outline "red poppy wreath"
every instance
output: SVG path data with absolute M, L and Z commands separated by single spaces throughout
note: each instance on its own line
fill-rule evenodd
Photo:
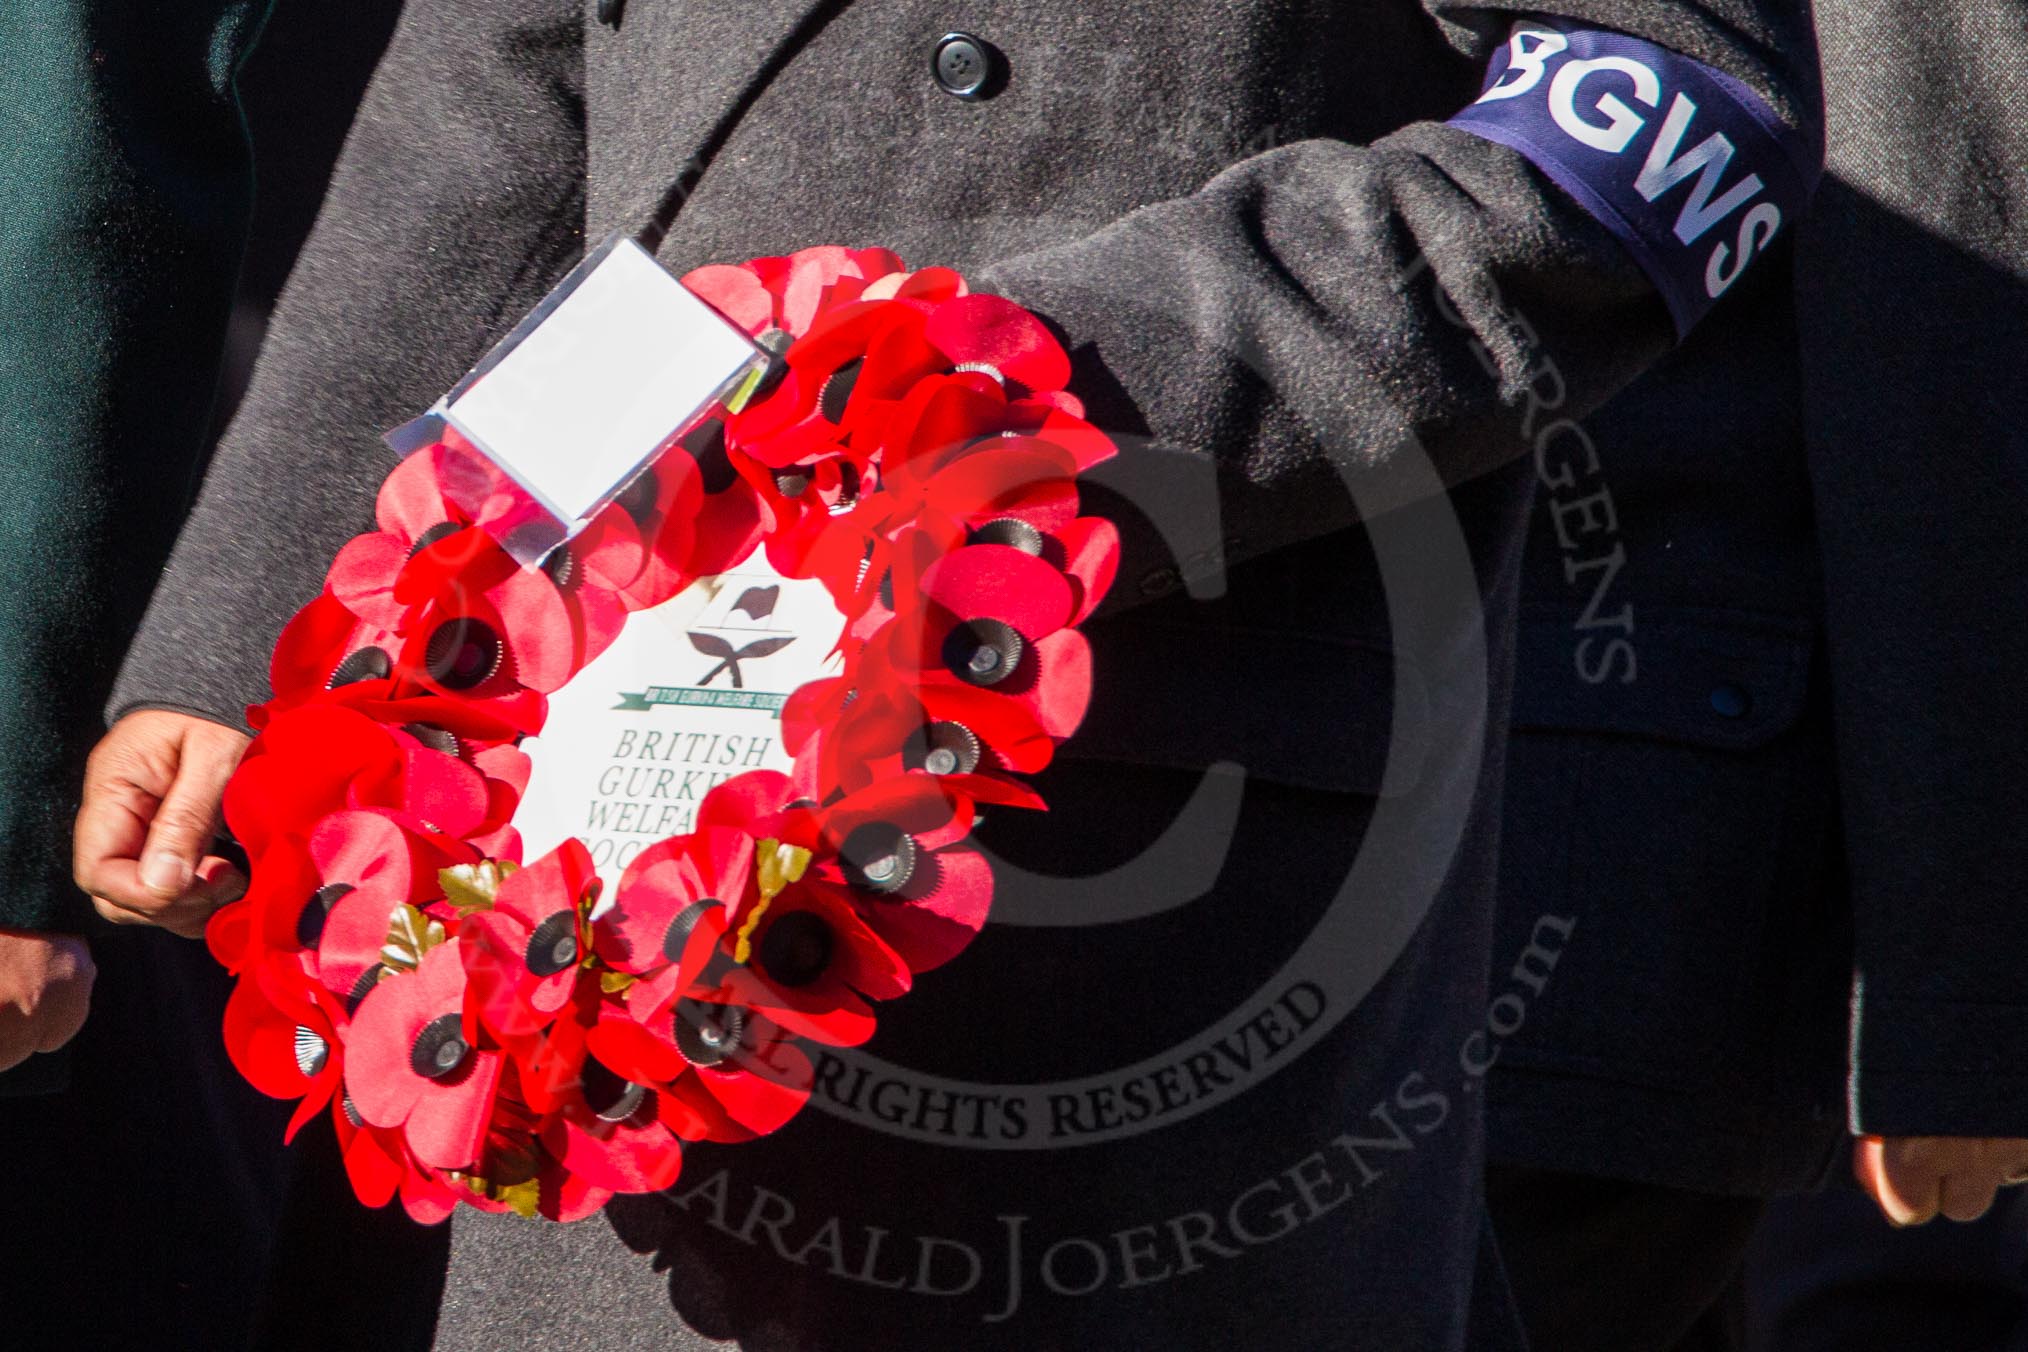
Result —
M 249 711 L 258 736 L 226 794 L 226 820 L 252 862 L 250 892 L 210 922 L 209 947 L 238 976 L 224 1025 L 231 1058 L 257 1088 L 299 1102 L 289 1132 L 328 1111 L 358 1197 L 439 1222 L 460 1203 L 568 1221 L 592 1213 L 616 1193 L 662 1190 L 677 1178 L 684 1142 L 749 1140 L 785 1125 L 810 1095 L 807 1043 L 854 1046 L 873 1035 L 876 1007 L 961 952 L 986 921 L 993 877 L 967 839 L 979 807 L 1042 808 L 1027 783 L 1081 720 L 1091 691 L 1091 655 L 1078 629 L 1107 591 L 1119 557 L 1113 526 L 1080 510 L 1077 476 L 1114 452 L 1070 393 L 1068 356 L 1036 317 L 940 268 L 910 271 L 889 251 L 822 248 L 690 273 L 686 285 L 780 358 L 760 395 L 713 407 L 581 533 L 529 568 L 495 542 L 511 494 L 486 494 L 487 462 L 454 433 L 404 459 L 379 490 L 376 532 L 353 539 L 276 644 L 270 701 Z M 794 767 L 740 772 L 705 794 L 691 829 L 634 855 L 610 896 L 579 839 L 525 864 L 514 820 L 532 771 L 521 741 L 543 730 L 549 699 L 616 640 L 631 614 L 657 607 L 759 552 L 783 578 L 820 580 L 843 622 L 831 676 L 800 686 L 780 709 L 780 739 Z

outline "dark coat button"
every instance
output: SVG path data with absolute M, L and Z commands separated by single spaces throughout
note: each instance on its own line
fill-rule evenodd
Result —
M 932 73 L 939 87 L 951 95 L 968 100 L 985 97 L 994 73 L 991 48 L 982 40 L 968 33 L 950 33 L 939 40 L 933 52 Z
M 1720 716 L 1729 719 L 1741 719 L 1751 712 L 1752 702 L 1749 692 L 1742 686 L 1726 682 L 1714 688 L 1709 697 L 1710 706 Z

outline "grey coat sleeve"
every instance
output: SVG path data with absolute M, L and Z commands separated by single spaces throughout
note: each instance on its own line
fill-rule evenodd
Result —
M 177 709 L 240 727 L 246 705 L 266 697 L 268 655 L 283 622 L 321 590 L 328 562 L 351 536 L 373 528 L 374 493 L 396 459 L 378 439 L 448 389 L 583 251 L 585 157 L 581 5 L 574 0 L 435 0 L 410 4 L 362 103 L 317 224 L 285 288 L 242 406 L 219 444 L 210 473 L 113 691 L 111 717 L 143 706 Z
M 1656 291 L 1617 239 L 1518 154 L 1449 125 L 1416 122 L 1365 147 L 1324 139 L 1297 142 L 1237 164 L 1195 194 L 1144 208 L 1091 236 L 1002 263 L 979 280 L 1059 323 L 1081 362 L 1101 368 L 1117 399 L 1093 409 L 1101 424 L 1144 431 L 1104 473 L 1122 498 L 1123 573 L 1105 609 L 1137 605 L 1192 575 L 1346 526 L 1477 475 L 1525 453 L 1541 428 L 1528 412 L 1530 386 L 1554 366 L 1558 416 L 1580 419 L 1670 350 L 1676 340 Z M 1623 32 L 1700 61 L 1743 82 L 1814 146 L 1822 146 L 1821 92 L 1807 4 L 1582 1 L 1528 5 L 1523 13 Z M 1215 474 L 1222 523 L 1217 538 L 1162 541 L 1132 504 L 1207 500 L 1190 481 Z M 1523 14 L 1509 8 L 1429 1 L 1426 6 L 1466 54 L 1483 59 Z
M 1514 152 L 1451 128 L 1419 123 L 1369 146 L 1303 141 L 1241 162 L 1194 194 L 1139 210 L 1096 234 L 989 268 L 977 277 L 1058 323 L 1087 368 L 1088 386 L 1116 391 L 1092 407 L 1108 430 L 1147 429 L 1150 453 L 1124 456 L 1132 496 L 1140 467 L 1212 470 L 1239 553 L 1256 553 L 1326 533 L 1524 454 L 1518 401 L 1545 347 L 1572 376 L 1571 412 L 1595 404 L 1669 349 L 1671 324 L 1652 286 L 1611 235 Z M 355 447 L 440 394 L 484 346 L 485 333 L 443 327 L 485 295 L 485 332 L 497 330 L 561 268 L 559 217 L 582 171 L 582 133 L 541 93 L 555 77 L 531 37 L 488 42 L 477 70 L 444 60 L 445 33 L 503 27 L 482 0 L 410 7 L 312 246 L 290 289 L 253 390 L 116 697 L 116 708 L 169 703 L 231 722 L 264 688 L 265 655 L 286 613 L 316 591 L 331 553 L 360 528 L 386 462 L 361 460 Z M 1597 1 L 1539 8 L 1646 38 L 1727 71 L 1814 137 L 1817 125 L 1813 54 L 1800 4 Z M 1456 42 L 1480 56 L 1505 35 L 1515 11 L 1432 3 Z M 263 502 L 261 457 L 300 464 L 305 492 Z M 516 0 L 525 31 L 563 41 L 558 5 Z M 1128 536 L 1130 569 L 1164 555 L 1160 543 Z M 301 426 L 305 440 L 255 445 Z M 492 182 L 510 185 L 495 201 L 480 196 Z

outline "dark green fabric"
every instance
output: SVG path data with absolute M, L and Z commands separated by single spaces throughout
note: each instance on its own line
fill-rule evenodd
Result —
M 199 468 L 251 193 L 251 157 L 233 86 L 238 65 L 255 37 L 268 0 L 38 0 L 0 5 L 0 927 L 61 928 L 81 925 L 87 913 L 69 880 L 69 830 L 83 768 L 113 676 L 180 524 Z

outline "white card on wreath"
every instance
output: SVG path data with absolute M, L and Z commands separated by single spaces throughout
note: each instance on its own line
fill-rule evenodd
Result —
M 505 478 L 454 476 L 446 495 L 471 517 L 483 522 L 507 552 L 530 568 L 576 534 L 674 438 L 722 398 L 761 378 L 771 356 L 674 276 L 634 239 L 617 234 L 590 253 L 429 412 L 386 434 L 385 442 L 402 456 L 439 441 L 447 426 L 480 452 Z
M 611 897 L 626 866 L 648 845 L 693 829 L 697 807 L 711 787 L 754 769 L 788 770 L 793 759 L 783 745 L 780 712 L 790 694 L 806 683 L 838 674 L 842 663 L 833 654 L 845 620 L 821 581 L 784 579 L 758 550 L 733 572 L 700 580 L 674 599 L 633 616 L 612 646 L 551 698 L 542 734 L 523 743 L 535 770 L 513 823 L 524 839 L 525 858 L 537 860 L 573 836 L 585 842 Z

